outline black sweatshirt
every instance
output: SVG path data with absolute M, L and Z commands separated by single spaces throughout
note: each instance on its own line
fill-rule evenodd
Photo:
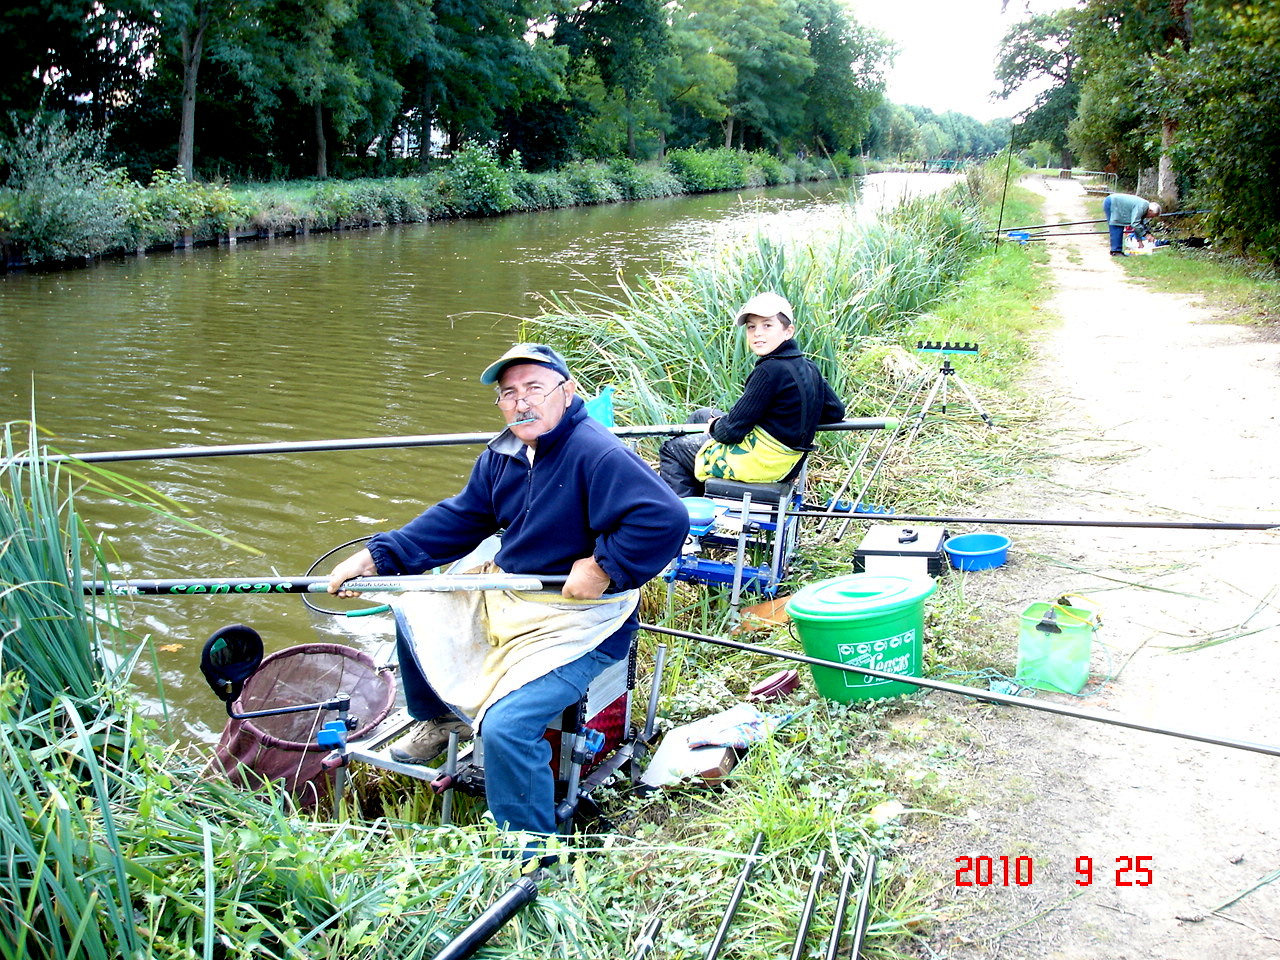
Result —
M 710 433 L 715 440 L 729 445 L 741 441 L 752 428 L 758 426 L 785 445 L 799 451 L 813 450 L 814 435 L 819 424 L 843 420 L 845 407 L 812 361 L 804 357 L 794 339 L 788 339 L 768 354 L 758 359 L 744 386 L 743 394 L 728 413 L 712 422 Z

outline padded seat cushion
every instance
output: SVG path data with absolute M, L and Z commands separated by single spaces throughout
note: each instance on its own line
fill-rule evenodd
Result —
M 705 492 L 707 496 L 738 500 L 742 499 L 745 493 L 750 492 L 752 503 L 777 504 L 780 500 L 789 496 L 794 489 L 794 481 L 764 482 L 751 483 L 715 478 L 710 478 L 705 481 Z

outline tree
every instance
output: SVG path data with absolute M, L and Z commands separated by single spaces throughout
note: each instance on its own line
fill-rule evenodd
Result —
M 716 52 L 735 67 L 735 81 L 727 100 L 728 113 L 722 123 L 725 147 L 733 147 L 736 137 L 740 146 L 781 146 L 786 140 L 797 139 L 804 124 L 804 84 L 816 68 L 809 54 L 809 42 L 804 33 L 804 22 L 795 0 L 697 0 L 687 5 L 707 19 L 718 38 Z
M 916 119 L 908 108 L 885 101 L 872 110 L 871 125 L 864 147 L 877 159 L 889 159 L 914 158 L 918 156 L 921 148 L 920 132 Z
M 846 151 L 859 142 L 870 127 L 870 112 L 882 99 L 885 83 L 885 72 L 894 50 L 892 42 L 879 32 L 863 26 L 849 16 L 837 0 L 800 0 L 799 9 L 805 20 L 805 32 L 809 42 L 809 55 L 814 64 L 814 72 L 804 83 L 805 105 L 805 134 L 815 149 L 827 152 Z
M 1172 147 L 1173 154 L 1192 175 L 1195 206 L 1206 209 L 1205 223 L 1215 235 L 1259 256 L 1280 270 L 1280 193 L 1274 186 L 1280 174 L 1280 8 L 1261 4 L 1240 4 L 1223 0 L 1207 0 L 1198 7 L 1195 35 L 1187 50 L 1175 52 L 1157 67 L 1156 82 L 1152 84 L 1155 111 L 1180 118 Z
M 1012 27 L 1001 41 L 1000 57 L 994 73 L 1001 86 L 996 94 L 1004 100 L 1026 84 L 1048 80 L 1051 85 L 1037 95 L 1034 105 L 1023 116 L 1022 135 L 1025 139 L 1045 141 L 1062 153 L 1062 166 L 1073 166 L 1067 134 L 1068 125 L 1075 115 L 1080 93 L 1075 73 L 1079 54 L 1072 41 L 1081 15 L 1080 11 L 1070 8 L 1047 14 L 1034 15 Z
M 385 160 L 391 142 L 402 122 L 405 94 L 404 83 L 412 57 L 434 36 L 430 0 L 361 0 L 355 16 L 337 30 L 334 39 L 335 55 L 348 64 L 361 83 L 349 89 L 354 95 L 338 118 L 350 139 L 344 144 L 363 157 L 377 145 L 379 155 Z
M 729 114 L 728 99 L 737 79 L 736 67 L 719 51 L 721 43 L 711 24 L 697 8 L 685 3 L 678 3 L 669 8 L 669 53 L 656 67 L 650 89 L 659 113 L 658 126 L 663 138 L 676 133 L 676 146 L 685 147 L 707 142 L 709 129 L 718 129 Z
M 554 36 L 556 43 L 565 46 L 580 70 L 582 60 L 590 58 L 605 92 L 621 94 L 624 106 L 628 157 L 636 158 L 635 105 L 653 79 L 656 67 L 668 54 L 670 47 L 670 29 L 659 0 L 588 0 L 555 19 Z
M 1191 35 L 1187 0 L 1089 0 L 1076 23 L 1073 45 L 1080 55 L 1076 70 L 1083 74 L 1076 120 L 1068 133 L 1077 149 L 1096 158 L 1107 157 L 1107 168 L 1132 179 L 1166 153 L 1176 130 L 1176 118 L 1152 112 L 1154 66 L 1176 50 L 1185 50 Z M 1165 199 L 1173 199 L 1174 174 L 1166 159 L 1161 162 L 1161 190 L 1170 190 Z
M 563 97 L 566 54 L 547 37 L 552 0 L 434 0 L 435 26 L 431 37 L 414 56 L 409 87 L 418 115 L 418 141 L 423 160 L 429 148 L 432 123 L 438 123 L 447 134 L 449 150 L 458 149 L 467 138 L 494 142 L 502 135 L 496 121 L 506 112 L 519 110 L 526 104 Z

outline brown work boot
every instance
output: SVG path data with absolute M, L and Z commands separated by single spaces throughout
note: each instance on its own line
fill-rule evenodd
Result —
M 410 731 L 390 748 L 390 758 L 402 763 L 425 764 L 434 759 L 446 749 L 451 731 L 457 733 L 459 741 L 472 739 L 473 735 L 472 727 L 464 721 L 452 715 L 448 715 L 433 720 L 416 722 Z

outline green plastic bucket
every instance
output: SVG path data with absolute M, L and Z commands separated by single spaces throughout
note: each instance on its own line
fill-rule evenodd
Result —
M 1060 601 L 1056 603 L 1040 602 L 1029 605 L 1022 614 L 1020 620 L 1017 668 L 1014 678 L 1018 683 L 1038 689 L 1075 694 L 1083 689 L 1089 678 L 1093 636 L 1099 625 L 1098 612 L 1092 608 Z
M 936 590 L 936 583 L 926 575 L 895 575 L 855 574 L 811 584 L 797 592 L 785 606 L 794 623 L 806 655 L 819 659 L 908 676 L 921 676 L 924 601 Z M 841 702 L 897 696 L 920 689 L 915 685 L 810 665 L 817 691 L 827 699 Z

